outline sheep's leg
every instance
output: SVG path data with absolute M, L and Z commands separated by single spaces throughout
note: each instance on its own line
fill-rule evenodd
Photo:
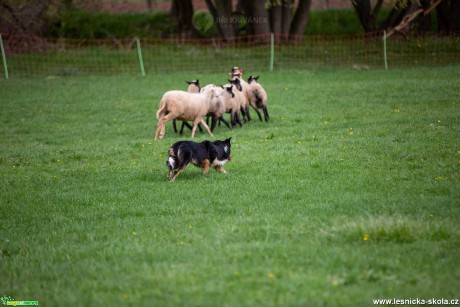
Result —
M 245 109 L 241 106 L 240 109 L 240 111 L 242 115 L 243 121 L 246 122 L 248 121 L 246 114 L 246 113 Z
M 262 118 L 260 113 L 258 109 L 257 108 L 257 107 L 251 105 L 256 112 L 258 116 L 260 121 L 262 121 Z
M 266 105 L 264 105 L 263 108 L 264 115 L 265 119 L 265 121 L 268 121 L 269 119 L 269 115 L 268 110 Z
M 180 134 L 184 133 L 183 132 L 184 127 L 187 126 L 191 131 L 193 127 L 186 121 L 182 121 L 182 125 L 181 127 Z
M 165 131 L 166 122 L 170 120 L 174 119 L 174 115 L 170 113 L 158 120 L 157 129 L 155 136 L 155 140 L 161 139 L 164 137 Z
M 251 118 L 249 110 L 249 106 L 247 106 L 245 110 L 247 116 L 247 120 L 250 121 L 251 121 Z
M 214 136 L 213 135 L 210 129 L 203 119 L 202 120 L 202 117 L 200 121 L 203 126 L 210 136 Z
M 220 116 L 219 121 L 222 121 L 231 131 L 232 129 L 232 128 L 228 122 L 224 119 L 223 115 L 221 115 L 221 118 Z M 211 130 L 213 131 L 212 128 Z
M 206 128 L 208 131 L 209 129 L 209 128 L 203 120 L 202 117 L 198 117 L 194 119 L 192 131 L 191 138 L 194 138 L 198 124 L 201 122 Z M 212 133 L 211 134 L 212 136 Z
M 175 134 L 176 133 L 179 132 L 177 130 L 176 119 L 173 120 L 173 126 Z
M 158 139 L 163 137 L 164 134 L 161 134 L 161 129 L 162 131 L 161 127 L 163 126 L 161 126 L 163 122 L 163 117 L 159 119 L 157 125 L 155 136 L 155 140 L 159 140 Z
M 239 127 L 242 127 L 242 123 L 240 118 L 240 114 L 239 112 L 235 112 L 234 116 L 235 118 L 235 123 L 237 123 L 241 126 Z
M 216 126 L 218 119 L 219 118 L 215 115 L 212 116 L 211 128 L 211 132 L 213 132 Z

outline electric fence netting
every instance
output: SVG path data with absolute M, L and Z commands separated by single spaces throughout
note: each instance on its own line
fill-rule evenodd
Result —
M 181 71 L 219 72 L 228 70 L 228 67 L 239 66 L 252 71 L 260 71 L 290 69 L 349 68 L 358 69 L 374 69 L 425 66 L 442 66 L 460 63 L 460 34 L 419 33 L 403 36 L 394 35 L 387 39 L 382 31 L 370 34 L 364 34 L 333 36 L 303 36 L 297 37 L 269 35 L 239 37 L 225 40 L 216 38 L 184 40 L 176 39 L 151 39 L 143 38 L 90 40 L 86 39 L 48 38 L 39 37 L 3 35 L 1 39 L 4 74 L 6 78 L 10 77 L 124 74 L 143 75 Z

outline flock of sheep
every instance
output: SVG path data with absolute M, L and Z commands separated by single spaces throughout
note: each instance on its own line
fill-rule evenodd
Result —
M 228 84 L 221 86 L 210 84 L 201 88 L 198 80 L 188 82 L 188 91 L 175 90 L 166 92 L 160 101 L 159 108 L 156 115 L 158 121 L 155 136 L 155 140 L 164 138 L 166 122 L 172 120 L 176 133 L 177 131 L 175 120 L 182 121 L 181 131 L 185 125 L 192 129 L 191 137 L 193 138 L 199 123 L 211 136 L 219 120 L 231 129 L 238 124 L 242 126 L 241 115 L 244 121 L 251 120 L 249 111 L 249 107 L 253 108 L 262 122 L 262 118 L 259 109 L 263 110 L 265 122 L 269 120 L 269 116 L 267 108 L 267 94 L 263 87 L 257 82 L 258 77 L 250 76 L 247 83 L 242 78 L 243 74 L 243 70 L 235 66 L 230 74 L 231 78 Z M 205 115 L 212 119 L 211 129 L 203 119 Z M 230 113 L 230 123 L 227 122 L 223 116 L 226 113 Z M 186 121 L 194 121 L 191 127 Z

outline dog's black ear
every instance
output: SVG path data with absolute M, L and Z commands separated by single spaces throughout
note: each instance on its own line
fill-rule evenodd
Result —
M 232 137 L 229 138 L 224 141 L 227 143 L 231 143 L 231 141 Z

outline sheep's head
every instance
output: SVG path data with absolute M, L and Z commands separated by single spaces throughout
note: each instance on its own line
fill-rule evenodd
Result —
M 242 69 L 238 67 L 233 67 L 231 71 L 227 74 L 232 77 L 238 76 L 236 77 L 242 77 L 243 75 L 243 69 Z
M 198 79 L 196 80 L 189 81 L 185 81 L 189 86 L 189 91 L 191 87 L 196 87 L 198 89 L 198 93 L 201 89 L 201 87 Z
M 227 87 L 221 86 L 222 88 L 223 89 L 229 94 L 231 95 L 231 98 L 234 98 L 235 96 L 232 90 L 233 86 L 234 85 L 231 85 Z
M 259 77 L 260 76 L 255 77 L 251 75 L 248 79 L 248 82 L 249 84 L 253 82 L 257 82 Z
M 240 91 L 242 91 L 242 89 L 241 82 L 239 78 L 233 78 L 232 80 L 228 80 L 233 86 L 234 84 L 236 88 Z

